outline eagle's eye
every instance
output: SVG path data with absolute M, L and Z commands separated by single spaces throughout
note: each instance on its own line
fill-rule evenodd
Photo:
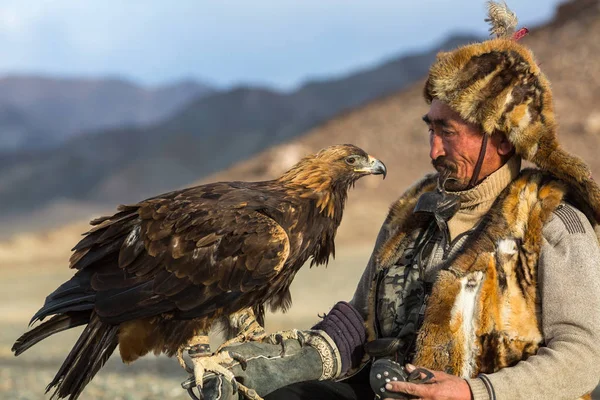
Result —
M 345 160 L 347 164 L 352 165 L 354 165 L 356 163 L 357 159 L 357 157 L 355 156 L 347 156 Z

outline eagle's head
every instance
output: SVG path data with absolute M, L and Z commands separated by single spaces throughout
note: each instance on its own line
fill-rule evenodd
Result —
M 330 169 L 333 180 L 348 181 L 353 182 L 366 175 L 381 175 L 385 178 L 387 171 L 385 166 L 382 162 L 366 153 L 363 149 L 351 144 L 345 144 L 341 145 L 334 145 L 323 149 L 316 154 L 313 162 L 317 163 L 323 163 L 323 167 Z
M 306 156 L 288 171 L 279 179 L 285 186 L 302 197 L 314 197 L 318 199 L 318 205 L 321 210 L 332 216 L 335 208 L 342 210 L 348 189 L 360 178 L 367 175 L 381 175 L 385 178 L 387 170 L 384 164 L 358 147 L 350 144 L 328 146 L 315 154 Z

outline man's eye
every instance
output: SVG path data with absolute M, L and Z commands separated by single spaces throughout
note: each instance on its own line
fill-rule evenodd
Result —
M 454 135 L 454 132 L 450 131 L 449 131 L 443 130 L 445 131 L 442 131 L 443 136 L 450 136 Z

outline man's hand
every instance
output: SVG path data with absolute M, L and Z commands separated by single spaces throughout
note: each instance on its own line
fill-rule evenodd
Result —
M 428 383 L 420 384 L 396 381 L 391 382 L 386 385 L 387 390 L 411 395 L 423 400 L 469 400 L 473 398 L 468 383 L 463 379 L 456 376 L 445 373 L 441 371 L 431 371 L 434 376 Z M 406 368 L 409 373 L 415 370 L 415 365 L 407 364 Z

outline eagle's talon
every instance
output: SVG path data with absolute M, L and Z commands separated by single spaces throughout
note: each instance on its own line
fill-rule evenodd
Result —
M 229 354 L 233 360 L 238 361 L 243 371 L 246 371 L 247 367 L 247 361 L 245 357 L 244 357 L 240 354 L 236 352 L 229 352 Z
M 189 377 L 186 380 L 181 383 L 182 388 L 189 391 L 191 389 L 197 386 L 196 383 L 195 377 L 193 375 Z
M 280 357 L 282 358 L 285 357 L 286 350 L 283 336 L 281 334 L 277 333 L 276 335 L 275 333 L 275 340 L 276 344 L 280 345 L 281 347 Z
M 242 384 L 238 383 L 235 377 L 230 377 L 224 376 L 225 379 L 228 379 L 232 387 L 232 393 L 240 393 L 242 397 L 251 400 L 265 400 L 261 397 L 260 397 L 256 391 L 247 387 Z M 195 376 L 191 376 L 180 385 L 187 391 L 189 397 L 193 400 L 204 400 L 205 398 L 202 390 L 202 386 L 196 384 Z M 198 388 L 198 394 L 197 396 L 193 389 L 196 387 Z M 245 358 L 243 361 L 245 362 Z
M 204 400 L 204 396 L 201 390 L 199 393 L 200 397 L 196 396 L 196 395 L 193 390 L 193 388 L 188 388 L 187 391 L 188 395 L 194 400 Z
M 301 331 L 297 331 L 296 333 L 297 335 L 297 339 L 301 347 L 305 347 L 303 346 L 306 344 L 307 340 L 306 336 Z

